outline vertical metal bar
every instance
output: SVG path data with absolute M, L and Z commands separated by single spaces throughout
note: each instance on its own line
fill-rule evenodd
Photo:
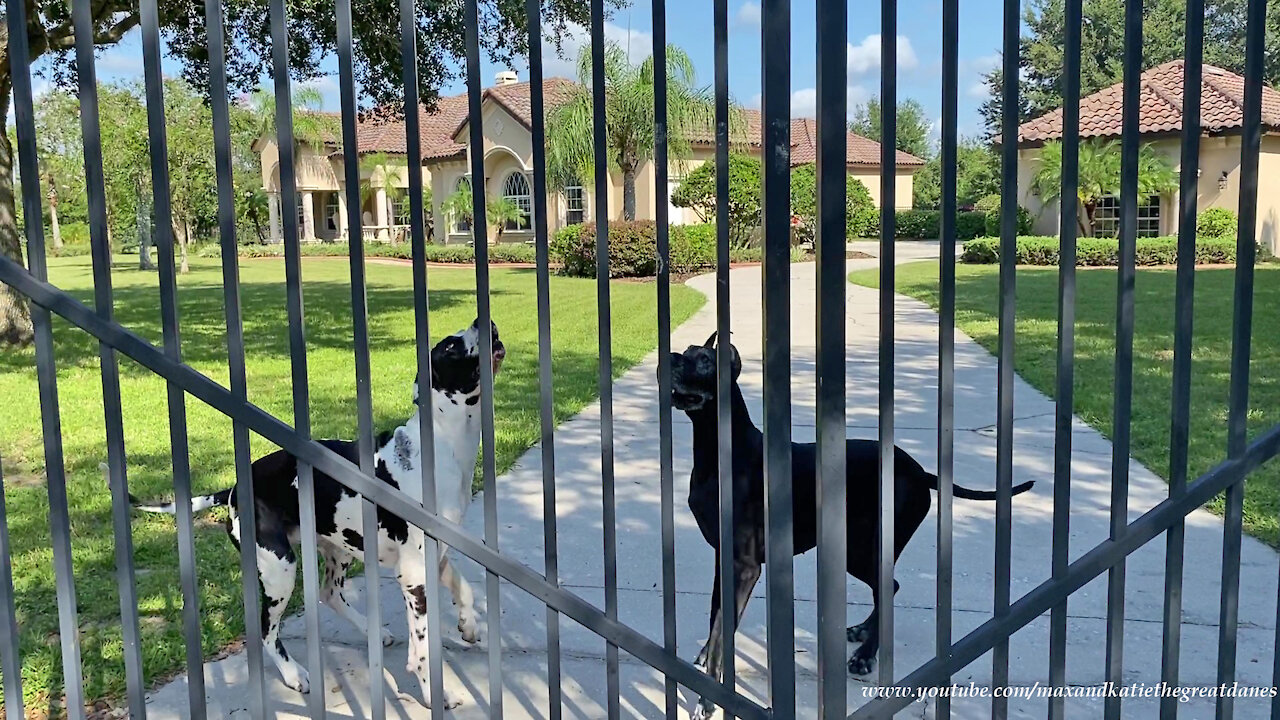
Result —
M 716 322 L 718 339 L 716 348 L 717 406 L 717 461 L 719 500 L 719 548 L 717 554 L 721 603 L 720 607 L 721 681 L 731 692 L 736 686 L 735 662 L 736 658 L 735 636 L 737 624 L 734 543 L 736 525 L 734 500 L 732 446 L 733 431 L 732 356 L 730 304 L 729 229 L 728 196 L 729 189 L 728 146 L 729 142 L 727 0 L 713 0 L 715 159 L 716 205 Z
M 466 17 L 467 84 L 469 100 L 469 118 L 470 162 L 472 178 L 473 232 L 476 261 L 476 287 L 480 334 L 480 354 L 487 359 L 492 357 L 492 334 L 488 330 L 491 323 L 489 290 L 488 245 L 485 200 L 486 195 L 483 152 L 484 140 L 478 31 L 479 27 L 477 0 L 466 0 Z M 496 475 L 494 446 L 493 365 L 481 361 L 482 468 L 484 492 L 485 543 L 496 552 L 498 548 L 498 526 L 496 498 Z M 487 610 L 489 630 L 489 666 L 490 718 L 503 717 L 501 658 L 500 576 L 490 570 L 487 574 Z M 613 665 L 616 679 L 616 647 Z M 606 508 L 612 510 L 611 495 Z
M 70 536 L 56 370 L 50 312 L 45 308 L 31 302 L 30 310 L 35 336 L 35 352 L 41 413 L 43 446 L 50 504 L 49 517 L 53 549 L 64 679 L 69 714 L 73 717 L 84 717 L 77 615 L 70 545 Z M 28 262 L 31 274 L 40 281 L 47 281 L 41 192 L 36 150 L 26 11 L 26 5 L 20 0 L 6 0 L 15 121 L 17 133 Z M 14 696 L 20 718 L 22 701 L 20 686 Z M 11 696 L 6 673 L 6 709 Z M 14 674 L 13 683 L 20 684 L 21 668 Z
M 1069 564 L 1071 467 L 1073 421 L 1077 227 L 1078 201 L 1080 79 L 1082 0 L 1065 0 L 1062 157 L 1059 199 L 1060 207 L 1059 227 L 1060 245 L 1058 311 L 1058 337 L 1055 405 L 1053 535 L 1051 555 L 1051 574 L 1056 579 L 1062 579 Z M 1065 688 L 1068 605 L 1065 598 L 1052 608 L 1050 618 L 1049 679 L 1052 686 Z M 1065 715 L 1065 699 L 1061 693 L 1053 693 L 1049 699 L 1048 714 L 1050 720 L 1063 720 Z
M 11 547 L 8 527 L 2 469 L 0 471 L 0 601 L 3 605 L 3 618 L 0 622 L 0 672 L 3 676 L 4 708 L 6 717 L 20 718 L 24 717 L 21 673 L 22 669 L 19 648 L 20 639 L 15 606 L 11 561 Z
M 941 155 L 940 297 L 939 334 L 938 430 L 937 442 L 938 462 L 937 577 L 935 627 L 935 654 L 941 657 L 949 653 L 952 641 L 953 572 L 954 393 L 955 271 L 956 256 L 958 109 L 958 52 L 959 0 L 944 0 L 942 7 L 942 112 Z M 940 693 L 935 705 L 935 717 L 941 720 L 950 719 L 950 697 Z
M 430 389 L 431 372 L 429 313 L 429 292 L 425 253 L 426 234 L 424 222 L 420 103 L 417 58 L 417 30 L 414 0 L 400 0 L 402 80 L 404 87 L 404 108 L 408 185 L 410 208 L 410 236 L 414 283 L 415 341 L 419 404 L 419 441 L 423 449 L 421 471 L 423 507 L 430 512 L 437 511 L 437 493 L 435 481 L 434 397 Z M 442 720 L 445 712 L 445 699 L 439 582 L 439 561 L 445 550 L 436 539 L 424 533 L 425 590 L 427 601 L 427 633 L 431 714 L 434 720 Z M 352 140 L 346 147 L 355 147 L 355 93 L 353 81 L 350 93 L 350 120 L 344 109 L 344 136 L 349 123 Z M 348 190 L 358 197 L 359 171 L 348 182 Z M 492 434 L 485 438 L 486 458 L 491 454 Z M 486 527 L 488 523 L 487 510 L 493 490 L 486 486 Z M 494 632 L 490 644 L 500 646 L 500 636 Z M 349 22 L 346 53 L 350 62 Z M 490 333 L 482 331 L 481 336 L 491 343 Z M 500 605 L 494 605 L 490 613 L 498 613 Z M 347 7 L 349 21 L 349 0 L 343 0 Z M 496 622 L 491 615 L 491 629 Z M 354 203 L 348 200 L 349 212 Z M 358 198 L 353 206 L 359 207 Z
M 652 55 L 654 69 L 654 143 L 656 240 L 658 256 L 657 298 L 659 441 L 664 649 L 673 656 L 677 654 L 677 625 L 675 588 L 674 488 L 670 355 L 671 349 L 669 211 L 668 183 L 669 179 L 667 129 L 667 64 L 665 0 L 652 0 Z M 665 718 L 673 720 L 678 716 L 677 682 L 669 676 L 664 676 Z
M 98 316 L 109 321 L 114 317 L 111 278 L 111 251 L 107 230 L 105 195 L 97 95 L 97 85 L 93 54 L 91 9 L 88 2 L 75 2 L 72 8 L 75 35 L 77 74 L 92 249 L 95 309 Z M 121 592 L 122 627 L 125 643 L 126 669 L 130 671 L 130 705 L 141 705 L 141 670 L 136 597 L 133 580 L 132 554 L 118 364 L 114 349 L 103 342 L 99 345 L 109 477 L 112 492 L 113 530 L 124 532 L 117 538 L 116 551 L 118 582 Z M 71 602 L 72 608 L 59 614 L 62 621 L 75 620 L 73 576 L 66 491 L 65 484 L 49 483 L 51 527 L 55 541 L 55 565 L 59 549 L 64 553 L 65 577 L 59 577 L 59 603 Z M 84 698 L 79 663 L 79 640 L 73 639 L 74 674 L 65 675 L 67 712 L 74 717 L 84 715 Z M 61 625 L 65 674 L 69 662 L 67 633 L 78 636 L 78 625 Z
M 1239 211 L 1234 297 L 1233 330 L 1228 426 L 1228 458 L 1235 460 L 1244 456 L 1248 442 L 1248 404 L 1253 306 L 1254 267 L 1256 247 L 1261 129 L 1261 100 L 1264 45 L 1265 2 L 1250 0 L 1247 7 L 1245 78 L 1241 156 Z M 1235 682 L 1243 511 L 1246 474 L 1241 472 L 1237 480 L 1226 488 L 1217 675 L 1218 684 L 1230 687 Z M 1216 716 L 1218 720 L 1233 718 L 1234 698 L 1224 693 L 1217 698 Z
M 596 220 L 597 293 L 599 346 L 599 392 L 601 408 L 601 441 L 605 593 L 605 613 L 611 619 L 617 619 L 618 603 L 616 545 L 615 494 L 612 399 L 611 310 L 610 304 L 608 238 L 608 163 L 598 161 L 595 165 L 594 205 Z M 591 50 L 594 157 L 607 158 L 605 60 L 604 12 L 603 0 L 591 0 Z M 606 649 L 607 712 L 609 720 L 616 720 L 620 714 L 619 656 L 617 645 L 608 642 Z
M 362 472 L 371 476 L 375 473 L 375 447 L 371 387 L 366 279 L 361 223 L 360 172 L 357 152 L 356 117 L 357 108 L 354 91 L 350 0 L 336 0 L 336 10 L 344 181 L 346 195 L 347 221 L 356 394 L 358 459 Z M 380 593 L 379 530 L 376 504 L 363 497 L 361 519 L 364 554 L 363 562 L 366 583 L 365 602 L 366 610 L 370 717 L 374 720 L 382 720 L 385 716 L 384 668 Z M 428 582 L 438 576 L 434 562 L 426 561 Z M 435 598 L 438 605 L 438 593 L 428 593 L 428 600 Z
M 1190 422 L 1196 225 L 1198 192 L 1201 92 L 1183 92 L 1177 267 L 1176 276 L 1174 353 L 1172 379 L 1169 484 L 1171 498 L 1185 495 L 1189 469 L 1188 449 Z M 1185 522 L 1179 521 L 1170 526 L 1166 536 L 1161 679 L 1169 687 L 1178 686 L 1181 646 L 1182 598 L 1185 534 Z M 1187 0 L 1185 60 L 1183 68 L 1183 88 L 1200 88 L 1202 83 L 1202 62 L 1204 27 L 1204 0 Z M 1176 697 L 1161 697 L 1160 720 L 1174 720 L 1177 716 L 1179 703 Z
M 767 595 L 767 631 L 769 687 L 773 718 L 795 718 L 793 527 L 791 479 L 790 246 L 790 0 L 762 0 L 762 134 L 763 162 L 762 197 L 764 242 L 763 289 L 763 348 Z
M 43 231 L 43 212 L 35 138 L 35 130 L 25 3 L 20 0 L 6 0 L 10 65 L 24 217 L 24 224 L 29 270 L 38 280 L 47 280 Z M 30 311 L 35 333 L 35 346 L 47 480 L 51 489 L 56 485 L 65 486 L 60 422 L 49 310 L 31 302 Z M 11 555 L 2 478 L 0 481 L 0 575 L 5 614 L 0 650 L 6 717 L 24 718 L 21 659 L 12 578 Z M 61 581 L 61 567 L 55 564 L 56 577 Z M 60 627 L 62 606 L 59 592 Z M 55 554 L 60 552 L 55 542 Z
M 529 37 L 529 67 L 533 176 L 533 217 L 535 240 L 539 358 L 540 438 L 543 492 L 544 566 L 547 583 L 558 585 L 558 554 L 554 438 L 555 426 L 550 324 L 551 312 L 549 293 L 549 237 L 547 217 L 547 200 L 545 129 L 545 109 L 540 2 L 536 0 L 525 0 Z M 562 715 L 562 703 L 559 613 L 549 606 L 546 610 L 548 666 L 548 716 L 550 720 L 558 720 Z
M 247 381 L 240 298 L 229 108 L 225 67 L 225 40 L 220 0 L 205 0 L 210 79 L 210 96 L 217 184 L 217 211 L 221 250 L 230 389 L 238 400 L 247 402 Z M 247 703 L 251 719 L 260 720 L 266 717 L 261 616 L 261 596 L 255 552 L 241 552 L 242 593 L 244 605 L 245 643 L 248 671 Z M 249 434 L 246 425 L 233 421 L 233 445 L 236 476 L 235 497 L 238 520 L 239 541 L 242 548 L 256 548 L 256 511 L 253 492 Z
M 276 133 L 278 146 L 285 256 L 286 298 L 289 327 L 293 406 L 295 431 L 303 437 L 310 439 L 309 385 L 306 342 L 304 320 L 295 167 L 295 146 L 292 117 L 290 80 L 288 74 L 288 35 L 285 0 L 270 0 L 270 16 Z M 323 668 L 323 650 L 321 646 L 318 607 L 319 584 L 318 580 L 314 480 L 312 466 L 299 460 L 297 466 L 301 545 L 300 563 L 303 573 L 304 603 L 308 661 L 306 665 L 314 687 L 306 699 L 311 718 L 320 720 L 326 716 Z
M 816 16 L 816 67 L 817 117 L 816 198 L 817 312 L 816 345 L 817 397 L 817 558 L 818 628 L 819 717 L 825 720 L 842 720 L 846 716 L 847 638 L 838 629 L 845 627 L 847 616 L 846 477 L 845 318 L 847 289 L 845 219 L 847 135 L 847 6 L 845 0 L 819 0 Z
M 154 224 L 157 233 L 156 246 L 158 250 L 162 331 L 165 354 L 181 363 L 180 321 L 178 305 L 166 129 L 157 0 L 141 0 L 140 11 L 150 160 L 152 181 Z M 202 720 L 206 717 L 201 624 L 191 505 L 192 494 L 188 446 L 185 392 L 175 383 L 166 382 L 178 545 L 180 585 L 183 601 L 183 627 L 188 675 L 187 682 L 189 707 L 193 720 Z
M 1125 4 L 1125 36 L 1121 163 L 1119 261 L 1117 284 L 1115 369 L 1112 437 L 1113 449 L 1111 475 L 1110 521 L 1110 538 L 1115 540 L 1127 531 L 1132 398 L 1135 264 L 1137 228 L 1139 134 L 1142 60 L 1142 2 L 1131 0 Z M 1109 569 L 1106 635 L 1106 679 L 1118 686 L 1123 680 L 1123 660 L 1126 571 L 1122 561 Z M 1104 701 L 1104 715 L 1109 718 L 1121 718 L 1122 698 L 1117 694 L 1109 694 Z
M 897 0 L 882 0 L 881 95 L 881 193 L 880 210 L 879 307 L 880 317 L 878 406 L 880 493 L 880 530 L 877 547 L 878 573 L 875 595 L 875 610 L 878 619 L 879 655 L 879 683 L 883 686 L 893 685 L 894 641 L 893 629 L 895 581 L 893 577 L 894 551 L 894 376 L 894 322 L 896 195 L 896 90 Z
M 998 378 L 997 397 L 997 432 L 995 534 L 993 605 L 995 618 L 1002 619 L 1008 615 L 1010 602 L 1012 462 L 1014 392 L 1015 280 L 1016 223 L 1018 206 L 1016 192 L 1017 162 L 1019 43 L 1020 18 L 1018 0 L 1005 0 L 1003 4 L 1003 46 L 1001 223 Z M 1007 686 L 1009 674 L 1009 644 L 1006 637 L 993 647 L 993 687 Z M 992 715 L 995 720 L 1004 720 L 1008 712 L 1008 698 L 992 696 Z

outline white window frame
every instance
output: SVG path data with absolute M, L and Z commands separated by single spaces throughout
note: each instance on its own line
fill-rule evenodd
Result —
M 586 222 L 589 216 L 589 206 L 587 193 L 585 187 L 580 184 L 565 186 L 563 193 L 566 209 L 565 221 L 567 225 L 581 224 Z M 581 217 L 576 221 L 572 219 L 572 213 L 580 213 Z M 574 207 L 576 201 L 580 207 Z M 576 198 L 571 194 L 576 191 Z
M 1137 232 L 1138 237 L 1158 237 L 1162 232 L 1162 198 L 1158 194 L 1139 199 L 1138 207 Z M 1119 196 L 1107 196 L 1100 199 L 1095 210 L 1094 224 L 1096 234 L 1101 237 L 1116 237 L 1119 233 L 1121 208 Z
M 508 174 L 504 179 L 502 187 L 503 198 L 511 201 L 521 210 L 521 217 L 514 221 L 508 221 L 504 226 L 504 231 L 515 231 L 528 230 L 532 228 L 532 189 L 527 175 L 522 171 L 516 170 Z M 524 192 L 513 192 L 520 190 L 520 187 L 513 187 L 513 182 L 517 185 L 522 185 Z

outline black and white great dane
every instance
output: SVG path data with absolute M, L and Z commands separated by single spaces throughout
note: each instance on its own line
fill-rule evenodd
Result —
M 472 499 L 472 482 L 481 435 L 480 400 L 480 332 L 478 320 L 469 327 L 443 339 L 431 351 L 431 382 L 435 452 L 434 464 L 438 514 L 454 523 L 460 523 Z M 308 693 L 310 686 L 307 670 L 290 656 L 280 638 L 280 623 L 294 588 L 299 558 L 293 546 L 300 542 L 297 460 L 280 449 L 252 463 L 256 516 L 258 573 L 262 590 L 262 628 L 265 653 L 274 661 L 286 685 L 299 692 Z M 317 545 L 324 562 L 320 600 L 361 630 L 367 630 L 367 619 L 349 604 L 343 593 L 347 572 L 353 562 L 363 560 L 362 499 L 318 469 L 314 473 Z M 424 532 L 388 511 L 377 508 L 379 564 L 394 569 L 405 600 L 410 635 L 407 669 L 416 676 L 429 706 L 430 694 L 425 585 Z M 420 502 L 422 497 L 420 431 L 422 409 L 416 377 L 412 399 L 419 408 L 404 424 L 376 439 L 376 477 Z M 450 564 L 441 543 L 438 560 L 441 582 L 451 590 L 463 639 L 474 644 L 479 638 L 471 587 Z M 220 505 L 229 506 L 228 535 L 239 550 L 240 526 L 234 487 L 192 499 L 193 513 Z M 320 444 L 358 464 L 358 448 L 354 441 L 320 440 Z M 495 324 L 492 328 L 492 369 L 496 375 L 506 354 Z M 174 515 L 174 504 L 145 504 L 131 498 L 136 509 Z M 383 645 L 391 645 L 394 637 L 383 627 Z M 460 703 L 445 693 L 444 707 L 454 707 Z

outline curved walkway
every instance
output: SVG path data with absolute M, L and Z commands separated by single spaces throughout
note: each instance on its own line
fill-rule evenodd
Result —
M 656 353 L 616 381 L 614 395 L 620 620 L 662 643 L 657 424 Z M 591 407 L 556 430 L 556 456 L 561 583 L 590 601 L 604 606 L 598 405 Z M 1014 500 L 1012 594 L 1015 599 L 1048 578 L 1051 535 L 1054 406 L 1050 400 L 1018 379 L 1015 391 L 1015 476 L 1038 481 L 1033 491 Z M 936 468 L 937 315 L 916 300 L 896 299 L 896 440 L 929 468 Z M 1188 517 L 1182 671 L 1184 685 L 1214 685 L 1222 526 L 1218 517 L 1200 510 Z M 996 359 L 959 332 L 956 338 L 956 480 L 972 488 L 994 487 Z M 692 447 L 688 420 L 677 412 L 674 423 L 679 654 L 692 659 L 705 635 L 714 559 L 684 505 Z M 545 609 L 522 591 L 503 584 L 502 609 L 506 718 L 547 716 Z M 936 532 L 932 516 L 922 526 L 900 559 L 896 575 L 902 586 L 896 601 L 896 664 L 899 677 L 933 656 Z M 1275 634 L 1276 553 L 1249 537 L 1244 538 L 1237 679 L 1244 685 L 1269 685 Z M 960 500 L 955 505 L 955 638 L 991 617 L 994 505 Z M 1157 538 L 1128 561 L 1125 682 L 1159 682 L 1164 542 Z M 876 435 L 878 294 L 870 289 L 848 286 L 848 435 L 872 438 Z M 1073 559 L 1107 537 L 1111 444 L 1079 421 L 1074 430 L 1071 550 Z M 543 563 L 540 448 L 534 447 L 498 483 L 501 551 L 539 570 Z M 814 438 L 814 265 L 792 265 L 793 435 L 800 442 Z M 364 636 L 323 610 L 326 663 L 324 687 L 333 718 L 367 717 Z M 565 718 L 605 717 L 604 642 L 570 621 L 561 621 Z M 1070 600 L 1068 679 L 1075 686 L 1103 682 L 1106 576 L 1087 585 Z M 745 362 L 741 382 L 756 421 L 761 417 L 760 268 L 746 267 L 731 272 L 733 338 Z M 799 716 L 812 717 L 816 709 L 815 559 L 812 552 L 795 560 L 796 632 Z M 466 700 L 452 717 L 487 718 L 487 637 L 476 647 L 464 646 L 446 613 L 447 683 Z M 738 642 L 740 688 L 761 701 L 766 690 L 764 581 L 743 620 Z M 1019 631 L 1011 641 L 1011 683 L 1024 686 L 1048 682 L 1048 615 Z M 623 716 L 662 717 L 663 700 L 660 674 L 622 654 Z M 206 665 L 211 717 L 238 717 L 245 667 L 241 656 Z M 1166 483 L 1135 462 L 1131 464 L 1131 520 L 1167 496 Z M 185 717 L 186 685 L 180 679 L 152 695 L 152 718 Z M 714 302 L 673 332 L 673 348 L 703 342 L 715 325 Z M 282 717 L 306 717 L 300 696 L 286 690 L 269 669 L 267 687 Z M 383 580 L 383 615 L 398 638 L 405 635 L 402 605 L 393 581 Z M 870 591 L 850 580 L 848 620 L 860 621 L 870 609 Z M 414 688 L 403 669 L 406 646 L 399 642 L 386 652 L 386 665 L 401 687 Z M 953 700 L 953 718 L 989 717 L 989 700 Z M 990 684 L 989 655 L 957 675 L 957 684 Z M 1044 717 L 1046 700 L 1011 700 L 1010 717 Z M 1068 700 L 1068 717 L 1100 717 L 1100 699 Z M 936 244 L 898 244 L 898 261 L 937 256 Z M 1237 718 L 1266 718 L 1267 702 L 1241 699 L 1235 704 Z M 1155 699 L 1126 700 L 1125 717 L 1156 717 Z M 474 585 L 483 614 L 484 573 L 465 559 L 457 564 Z M 428 710 L 389 702 L 388 718 L 427 718 Z M 286 641 L 300 653 L 305 642 L 300 617 L 285 625 Z M 1182 705 L 1184 718 L 1212 717 L 1212 704 L 1195 700 Z M 849 678 L 849 707 L 860 705 L 867 683 Z M 465 524 L 478 536 L 484 531 L 479 497 Z M 712 297 L 714 277 L 690 279 L 689 284 Z M 930 717 L 931 706 L 921 703 L 900 717 Z M 866 259 L 848 261 L 850 270 L 877 265 Z M 692 699 L 682 690 L 683 708 Z

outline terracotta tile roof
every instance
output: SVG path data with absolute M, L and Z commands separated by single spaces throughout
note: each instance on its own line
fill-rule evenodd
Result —
M 791 123 L 791 165 L 796 166 L 815 162 L 817 157 L 816 130 L 816 121 L 808 118 L 792 118 Z M 847 132 L 846 165 L 880 165 L 881 143 L 852 132 Z M 751 148 L 759 149 L 762 145 L 762 115 L 760 111 L 745 108 L 742 112 L 744 121 L 743 138 Z M 691 133 L 692 143 L 703 145 L 713 145 L 715 141 L 713 127 Z M 896 151 L 897 165 L 905 167 L 924 165 L 924 160 L 902 151 Z
M 1140 132 L 1144 134 L 1175 133 L 1182 130 L 1183 76 L 1183 60 L 1175 60 L 1146 70 L 1141 76 L 1140 101 Z M 1203 68 L 1201 91 L 1201 124 L 1204 133 L 1218 133 L 1241 128 L 1243 121 L 1244 78 L 1224 69 L 1205 64 Z M 1121 134 L 1122 98 L 1123 83 L 1117 83 L 1081 99 L 1080 111 L 1080 137 L 1117 137 Z M 1023 124 L 1019 129 L 1019 143 L 1038 143 L 1062 138 L 1062 108 Z M 1280 128 L 1280 93 L 1264 85 L 1262 100 L 1262 124 L 1271 128 Z
M 424 110 L 420 117 L 420 131 L 423 159 L 441 159 L 455 157 L 465 153 L 465 145 L 454 140 L 467 122 L 467 95 L 459 95 L 439 98 L 436 112 L 428 113 Z M 361 121 L 357 127 L 358 147 L 360 153 L 383 152 L 404 154 L 405 150 L 405 128 L 403 120 L 374 120 Z M 527 128 L 531 126 L 530 85 L 527 81 L 485 88 L 483 97 L 498 103 Z M 814 162 L 816 158 L 816 122 L 811 119 L 792 119 L 791 124 L 791 161 L 793 166 Z M 849 131 L 847 135 L 847 153 L 846 164 L 878 166 L 880 161 L 880 143 Z M 544 102 L 548 109 L 567 101 L 575 90 L 576 82 L 556 77 L 544 80 Z M 750 147 L 761 148 L 762 115 L 758 110 L 742 110 L 745 122 L 744 137 Z M 693 132 L 690 139 L 695 145 L 714 145 L 714 128 L 708 127 Z M 924 161 L 907 153 L 897 151 L 897 165 L 906 167 L 923 166 Z

